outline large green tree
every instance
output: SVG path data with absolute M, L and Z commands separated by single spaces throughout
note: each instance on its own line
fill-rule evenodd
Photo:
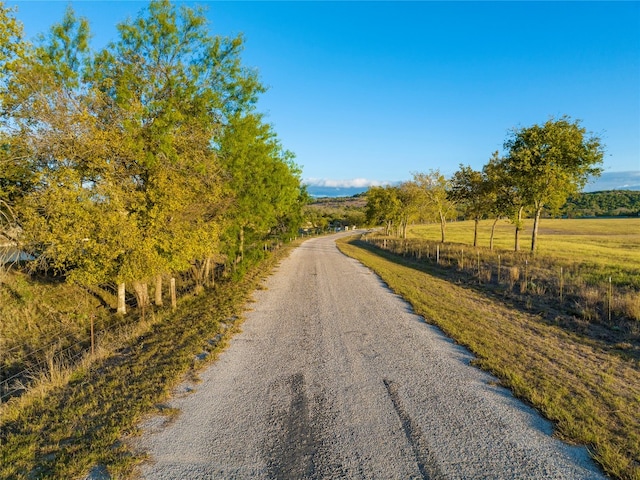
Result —
M 537 243 L 539 222 L 543 208 L 557 209 L 561 207 L 569 196 L 581 190 L 586 184 L 589 178 L 600 174 L 604 150 L 600 139 L 597 135 L 587 132 L 578 120 L 573 120 L 566 115 L 558 119 L 551 118 L 543 124 L 517 129 L 511 132 L 504 145 L 507 155 L 505 159 L 505 172 L 524 201 L 532 210 L 534 221 L 531 249 L 535 253 Z
M 447 197 L 458 205 L 464 215 L 473 218 L 474 222 L 474 229 L 473 246 L 477 247 L 478 227 L 479 221 L 489 212 L 493 199 L 489 182 L 484 172 L 474 170 L 469 166 L 460 165 L 459 170 L 455 172 L 450 181 L 450 189 Z
M 210 35 L 203 10 L 174 6 L 167 1 L 153 1 L 135 18 L 118 26 L 119 37 L 97 55 L 89 49 L 89 25 L 69 8 L 62 21 L 19 59 L 3 87 L 2 166 L 24 159 L 25 170 L 32 176 L 19 210 L 27 241 L 40 262 L 64 273 L 69 279 L 86 285 L 104 282 L 132 282 L 141 305 L 147 302 L 146 281 L 165 273 L 191 271 L 200 284 L 211 271 L 211 261 L 222 249 L 220 241 L 235 190 L 244 186 L 231 183 L 219 157 L 220 139 L 238 133 L 229 125 L 252 111 L 257 97 L 263 90 L 254 72 L 241 64 L 242 37 L 224 38 Z M 272 147 L 271 166 L 263 165 L 263 182 L 273 182 L 271 199 L 259 202 L 271 204 L 274 228 L 283 226 L 294 213 L 290 207 L 299 201 L 299 174 L 288 152 Z M 262 135 L 259 129 L 244 136 L 240 142 L 274 144 L 250 137 Z
M 515 226 L 515 250 L 519 251 L 519 243 L 520 233 L 522 226 L 522 217 L 524 208 L 516 190 L 511 184 L 506 174 L 504 158 L 500 156 L 498 151 L 495 151 L 489 161 L 483 168 L 482 172 L 485 179 L 485 187 L 484 194 L 488 203 L 486 212 L 493 220 L 490 237 L 490 249 L 493 250 L 494 244 L 495 229 L 498 221 L 503 218 L 509 218 Z
M 384 225 L 386 235 L 390 235 L 393 230 L 393 226 L 398 223 L 400 217 L 401 205 L 398 188 L 393 186 L 373 186 L 367 191 L 366 198 L 367 196 L 366 216 L 367 222 L 372 225 Z
M 293 161 L 293 155 L 282 148 L 271 126 L 263 121 L 262 116 L 257 114 L 242 115 L 238 114 L 230 118 L 218 142 L 218 153 L 230 191 L 230 207 L 226 215 L 226 249 L 236 265 L 244 258 L 246 244 L 255 247 L 271 235 L 276 236 L 289 228 L 285 220 L 293 216 L 300 216 L 302 205 L 301 198 L 300 170 Z M 292 228 L 298 229 L 299 222 L 293 222 Z
M 141 238 L 124 277 L 142 279 L 191 266 L 199 282 L 210 268 L 211 260 L 220 250 L 221 223 L 226 205 L 221 166 L 213 146 L 231 116 L 251 109 L 262 88 L 253 72 L 243 67 L 240 60 L 242 37 L 224 38 L 209 35 L 206 18 L 201 10 L 175 6 L 166 1 L 152 1 L 137 18 L 118 25 L 119 39 L 96 56 L 91 73 L 91 82 L 108 100 L 101 115 L 107 122 L 115 116 L 130 154 L 116 160 L 123 164 L 125 175 L 121 184 L 128 191 L 127 214 L 134 216 Z
M 30 187 L 31 181 L 31 175 L 24 161 L 22 156 L 14 157 L 11 153 L 10 137 L 7 127 L 10 122 L 11 114 L 6 104 L 7 84 L 19 66 L 28 46 L 23 39 L 23 31 L 22 26 L 14 16 L 14 9 L 6 7 L 4 3 L 0 1 L 0 236 L 16 240 L 15 235 L 17 223 L 16 202 Z
M 41 36 L 38 45 L 23 53 L 7 84 L 4 101 L 8 118 L 4 130 L 7 140 L 4 157 L 28 172 L 29 188 L 22 181 L 20 198 L 16 198 L 19 221 L 24 230 L 23 240 L 25 248 L 31 251 L 44 266 L 63 272 L 72 280 L 94 283 L 105 280 L 113 271 L 103 253 L 117 254 L 120 247 L 109 243 L 112 238 L 110 224 L 114 219 L 108 204 L 108 200 L 97 179 L 106 174 L 105 167 L 110 149 L 100 126 L 91 112 L 91 106 L 96 100 L 92 91 L 83 84 L 83 69 L 89 56 L 88 44 L 89 34 L 87 21 L 76 18 L 72 10 L 68 9 L 61 23 L 54 25 L 47 36 Z

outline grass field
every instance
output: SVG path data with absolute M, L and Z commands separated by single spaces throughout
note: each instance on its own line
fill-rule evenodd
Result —
M 597 341 L 580 333 L 546 321 L 539 315 L 505 302 L 499 297 L 461 284 L 440 266 L 397 255 L 352 238 L 338 241 L 341 250 L 373 269 L 396 292 L 412 304 L 416 312 L 440 328 L 457 342 L 468 347 L 477 357 L 476 365 L 493 373 L 519 397 L 530 403 L 556 424 L 556 435 L 567 441 L 585 445 L 607 473 L 616 478 L 639 480 L 640 476 L 640 367 L 638 360 L 609 348 L 606 341 Z M 455 241 L 456 227 L 460 227 L 458 234 L 469 235 L 462 224 L 451 227 L 451 239 Z M 415 229 L 412 234 L 429 236 L 428 227 Z
M 540 296 L 551 298 L 566 297 L 571 302 L 577 315 L 590 322 L 604 322 L 635 335 L 640 335 L 640 218 L 619 218 L 615 219 L 543 219 L 540 229 L 539 247 L 535 255 L 531 255 L 530 248 L 532 221 L 525 221 L 520 252 L 514 253 L 514 226 L 505 221 L 498 223 L 494 241 L 494 251 L 488 250 L 491 221 L 480 221 L 478 248 L 472 248 L 473 232 L 473 221 L 453 222 L 447 225 L 447 243 L 439 246 L 440 232 L 437 224 L 411 226 L 408 233 L 408 242 L 413 242 L 414 249 L 421 245 L 434 251 L 436 246 L 450 257 L 466 255 L 466 267 L 470 266 L 476 256 L 482 262 L 483 268 L 496 270 L 501 261 L 503 276 L 512 274 L 511 287 L 517 284 L 529 293 L 538 292 Z M 483 275 L 490 277 L 492 273 L 484 271 Z
M 559 264 L 572 265 L 579 263 L 591 265 L 601 272 L 600 277 L 610 275 L 616 277 L 613 282 L 631 284 L 640 290 L 640 218 L 612 218 L 610 219 L 542 219 L 539 230 L 538 255 L 552 260 Z M 463 222 L 452 222 L 447 225 L 447 242 L 473 245 L 473 221 Z M 514 247 L 514 226 L 505 220 L 497 223 L 494 241 L 494 249 L 502 251 L 512 251 Z M 409 238 L 425 239 L 435 241 L 440 241 L 440 224 L 410 226 L 408 233 Z M 480 221 L 478 235 L 478 246 L 488 248 L 492 221 Z M 521 250 L 527 253 L 530 249 L 533 220 L 525 220 L 521 238 Z

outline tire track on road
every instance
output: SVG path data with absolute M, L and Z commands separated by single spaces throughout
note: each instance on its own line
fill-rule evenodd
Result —
M 383 383 L 387 391 L 393 405 L 394 409 L 400 420 L 405 435 L 413 450 L 419 470 L 423 480 L 445 480 L 445 477 L 438 466 L 436 461 L 431 453 L 418 424 L 412 420 L 403 405 L 398 392 L 398 385 L 394 382 L 387 379 L 383 379 Z

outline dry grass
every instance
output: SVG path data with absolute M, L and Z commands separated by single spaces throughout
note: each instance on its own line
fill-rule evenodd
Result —
M 155 411 L 164 412 L 163 402 L 178 382 L 212 360 L 225 348 L 228 337 L 237 331 L 239 317 L 248 297 L 260 281 L 289 250 L 285 247 L 251 270 L 239 281 L 219 282 L 215 289 L 197 297 L 183 297 L 175 312 L 158 313 L 156 317 L 134 322 L 102 341 L 95 357 L 89 358 L 79 368 L 67 369 L 63 363 L 53 362 L 37 388 L 30 389 L 26 395 L 12 399 L 0 409 L 0 478 L 13 479 L 46 478 L 68 479 L 85 477 L 92 468 L 99 465 L 113 478 L 130 478 L 140 459 L 123 440 L 137 433 L 137 425 L 144 416 Z
M 640 475 L 640 367 L 637 360 L 618 355 L 591 339 L 543 321 L 540 317 L 509 306 L 497 299 L 430 274 L 435 267 L 402 259 L 398 256 L 382 252 L 362 242 L 356 244 L 339 241 L 340 248 L 377 272 L 392 289 L 410 302 L 416 311 L 429 322 L 437 325 L 457 342 L 468 347 L 478 358 L 477 364 L 495 375 L 519 397 L 532 404 L 556 425 L 557 435 L 568 441 L 587 445 L 595 458 L 607 473 L 617 478 L 639 480 Z

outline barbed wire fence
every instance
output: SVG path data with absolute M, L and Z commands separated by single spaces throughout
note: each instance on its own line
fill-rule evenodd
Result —
M 587 281 L 580 270 L 580 265 L 568 265 L 552 264 L 523 252 L 503 252 L 457 244 L 446 244 L 420 239 L 403 239 L 370 234 L 362 236 L 362 241 L 377 248 L 422 263 L 435 265 L 445 269 L 453 269 L 471 281 L 518 294 L 530 300 L 536 297 L 550 300 L 564 310 L 589 322 L 599 322 L 615 328 L 623 324 L 632 335 L 640 335 L 640 293 L 631 286 L 617 285 L 614 281 L 614 272 L 599 281 Z
M 124 338 L 128 332 L 145 320 L 145 312 L 152 312 L 152 319 L 155 313 L 166 311 L 168 307 L 152 307 L 140 308 L 123 315 L 115 314 L 116 297 L 115 293 L 99 288 L 101 297 L 111 297 L 107 303 L 112 305 L 99 314 L 87 314 L 85 310 L 66 314 L 84 318 L 82 324 L 64 325 L 59 320 L 60 313 L 52 311 L 42 317 L 41 321 L 47 325 L 45 340 L 40 338 L 28 343 L 12 344 L 5 338 L 0 337 L 0 407 L 11 399 L 23 395 L 43 380 L 52 380 L 74 370 L 99 355 L 104 344 L 108 342 L 110 350 L 120 348 L 119 339 Z M 179 296 L 190 295 L 195 291 L 196 283 L 191 271 L 174 275 Z M 20 261 L 18 256 L 13 263 L 2 263 L 2 254 L 6 260 L 13 260 L 14 251 L 7 253 L 0 247 L 0 270 L 0 274 L 8 271 L 10 266 Z M 229 277 L 231 269 L 225 264 L 216 264 L 211 274 L 218 280 Z M 278 238 L 271 238 L 264 242 L 263 249 L 270 252 L 276 251 L 282 247 L 282 241 Z M 0 277 L 1 284 L 4 277 Z M 57 323 L 57 327 L 50 326 Z
M 79 331 L 54 330 L 46 333 L 50 340 L 35 348 L 28 344 L 14 345 L 0 351 L 0 405 L 15 397 L 21 396 L 42 379 L 53 380 L 65 371 L 71 371 L 77 368 L 87 361 L 95 357 L 102 340 L 110 335 L 118 337 L 126 328 L 130 328 L 141 319 L 136 315 L 124 317 L 118 321 L 108 321 L 90 314 L 86 327 Z

